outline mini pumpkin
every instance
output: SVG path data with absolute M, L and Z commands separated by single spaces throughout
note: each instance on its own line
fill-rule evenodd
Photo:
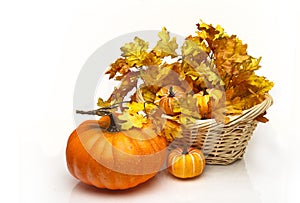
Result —
M 203 119 L 211 118 L 212 114 L 211 104 L 210 95 L 206 94 L 205 96 L 203 93 L 204 92 L 200 92 L 196 94 L 194 94 L 194 96 L 197 100 L 198 109 L 199 113 Z
M 124 131 L 119 131 L 115 123 L 112 115 L 108 116 L 103 116 L 99 121 L 93 120 L 86 121 L 79 125 L 77 129 L 73 131 L 69 138 L 66 150 L 67 165 L 70 172 L 74 177 L 87 184 L 95 186 L 99 188 L 118 189 L 125 189 L 133 187 L 146 181 L 155 176 L 164 163 L 166 156 L 166 149 L 167 144 L 165 138 L 157 135 L 151 129 L 149 124 L 140 129 L 136 128 Z
M 180 109 L 179 98 L 185 97 L 184 96 L 184 91 L 178 86 L 173 86 L 169 85 L 169 86 L 162 87 L 156 94 L 156 97 L 154 103 L 160 107 L 164 112 L 164 113 L 168 115 L 173 116 L 180 114 Z
M 203 154 L 199 149 L 191 148 L 186 149 L 186 147 L 182 148 L 177 148 L 171 151 L 168 157 L 168 169 L 169 173 L 170 173 L 176 177 L 184 179 L 188 178 L 192 178 L 201 175 L 203 171 L 206 164 L 205 158 Z

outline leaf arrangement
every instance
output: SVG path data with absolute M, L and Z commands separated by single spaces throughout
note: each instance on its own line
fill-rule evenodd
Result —
M 195 35 L 187 37 L 180 48 L 175 37 L 171 38 L 169 33 L 165 27 L 158 34 L 159 40 L 154 48 L 149 49 L 149 43 L 137 37 L 131 42 L 127 43 L 121 48 L 122 54 L 110 67 L 106 74 L 110 74 L 108 78 L 120 81 L 120 85 L 116 87 L 107 101 L 99 97 L 98 106 L 102 108 L 118 104 L 124 104 L 126 97 L 131 99 L 124 105 L 120 105 L 121 113 L 118 117 L 121 124 L 121 129 L 126 130 L 134 127 L 141 128 L 146 122 L 152 122 L 156 127 L 158 131 L 170 141 L 180 136 L 181 128 L 197 119 L 213 119 L 223 122 L 228 122 L 228 116 L 239 114 L 263 101 L 267 92 L 275 85 L 264 77 L 256 75 L 255 71 L 261 68 L 259 64 L 261 59 L 250 56 L 247 52 L 247 44 L 243 44 L 241 40 L 235 35 L 228 35 L 220 25 L 215 27 L 202 22 L 197 25 L 197 30 Z M 156 100 L 161 89 L 168 86 L 179 87 L 185 92 L 176 100 L 178 105 L 173 105 L 178 115 L 169 116 L 167 120 L 162 118 L 164 111 Z M 268 121 L 261 116 L 260 121 Z

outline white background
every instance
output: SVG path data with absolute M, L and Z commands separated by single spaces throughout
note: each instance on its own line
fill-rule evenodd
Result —
M 35 0 L 13 1 L 0 1 L 0 54 L 1 126 L 2 130 L 1 155 L 1 202 L 73 202 L 116 202 L 120 200 L 131 202 L 147 202 L 156 198 L 158 202 L 191 202 L 196 200 L 210 202 L 299 202 L 299 174 L 300 168 L 299 149 L 299 83 L 299 27 L 300 19 L 297 1 L 287 0 L 253 0 L 249 1 L 217 0 L 123 0 L 119 1 L 63 0 L 41 1 Z M 261 73 L 276 83 L 271 93 L 276 103 L 268 111 L 269 123 L 260 125 L 249 144 L 245 159 L 237 164 L 226 167 L 209 166 L 201 178 L 190 181 L 179 181 L 170 177 L 165 173 L 161 173 L 154 179 L 138 189 L 125 192 L 113 193 L 106 191 L 98 191 L 80 184 L 67 173 L 64 154 L 67 138 L 74 127 L 73 116 L 73 92 L 77 77 L 84 63 L 95 50 L 107 41 L 125 33 L 142 30 L 157 29 L 165 26 L 172 32 L 185 36 L 193 33 L 200 18 L 209 23 L 222 25 L 229 34 L 237 34 L 244 42 L 249 44 L 249 53 L 254 56 L 263 56 Z

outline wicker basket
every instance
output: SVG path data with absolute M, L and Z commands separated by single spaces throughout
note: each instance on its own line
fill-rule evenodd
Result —
M 198 120 L 194 123 L 187 126 L 187 127 L 183 132 L 183 138 L 175 140 L 169 146 L 170 150 L 175 147 L 183 143 L 187 143 L 188 145 L 202 150 L 202 151 L 206 157 L 206 163 L 209 164 L 228 165 L 243 157 L 248 143 L 257 125 L 256 117 L 263 113 L 272 105 L 273 101 L 272 97 L 268 93 L 263 102 L 249 109 L 244 111 L 241 115 L 235 116 L 230 116 L 230 122 L 226 124 L 217 123 L 214 119 Z M 137 101 L 144 102 L 143 97 L 139 91 L 137 94 Z

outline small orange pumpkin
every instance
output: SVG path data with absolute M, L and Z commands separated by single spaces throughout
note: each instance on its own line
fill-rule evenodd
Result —
M 70 172 L 74 177 L 87 184 L 95 186 L 99 188 L 118 189 L 125 189 L 133 187 L 148 180 L 156 175 L 157 171 L 162 167 L 166 157 L 166 149 L 167 143 L 165 138 L 157 135 L 153 132 L 149 124 L 140 129 L 136 128 L 120 132 L 117 128 L 112 116 L 109 116 L 103 116 L 99 121 L 91 120 L 83 122 L 77 129 L 73 131 L 69 138 L 66 150 L 67 165 Z
M 180 109 L 179 98 L 185 97 L 184 96 L 184 91 L 178 86 L 174 86 L 168 85 L 170 86 L 163 87 L 156 93 L 156 97 L 154 103 L 160 107 L 164 112 L 164 113 L 168 115 L 173 116 L 180 114 Z
M 188 178 L 192 178 L 201 175 L 203 171 L 206 164 L 205 158 L 203 154 L 200 150 L 193 148 L 186 149 L 186 147 L 184 148 L 177 148 L 171 151 L 171 152 L 168 157 L 168 169 L 169 173 L 170 173 L 176 177 L 184 179 Z

